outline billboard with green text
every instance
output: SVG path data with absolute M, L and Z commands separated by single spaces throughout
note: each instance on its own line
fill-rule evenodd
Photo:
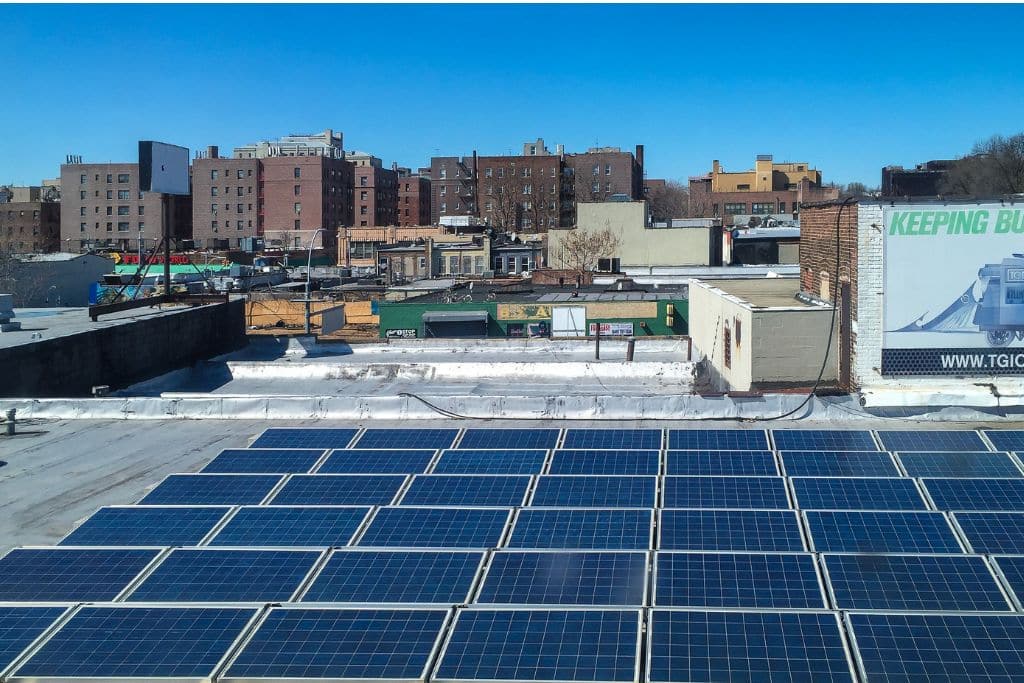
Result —
M 1024 375 L 1024 207 L 997 202 L 977 204 L 923 204 L 885 207 L 883 211 L 884 247 L 884 279 L 882 375 L 963 376 Z

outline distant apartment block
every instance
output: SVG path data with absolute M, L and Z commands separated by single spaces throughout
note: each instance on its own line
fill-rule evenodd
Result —
M 62 247 L 60 240 L 60 215 L 61 203 L 47 197 L 46 188 L 31 187 L 8 187 L 0 188 L 0 253 L 39 253 L 60 251 Z
M 582 201 L 605 201 L 615 196 L 628 200 L 642 198 L 643 146 L 637 146 L 635 155 L 615 147 L 590 148 L 586 153 L 568 153 L 559 145 L 553 153 L 539 140 L 522 144 L 521 154 L 497 156 L 440 156 L 431 158 L 431 221 L 435 223 L 444 215 L 463 215 L 478 216 L 501 230 L 545 230 L 562 225 L 571 225 L 575 219 L 575 204 Z
M 917 165 L 911 169 L 906 169 L 901 166 L 887 166 L 882 169 L 881 182 L 881 192 L 882 196 L 901 197 L 933 197 L 940 194 L 942 180 L 956 161 L 950 160 L 932 160 Z
M 837 199 L 839 188 L 823 187 L 821 171 L 810 167 L 807 162 L 794 162 L 774 163 L 772 155 L 757 155 L 754 169 L 738 172 L 726 172 L 718 160 L 713 160 L 711 172 L 704 175 L 691 177 L 689 181 L 691 211 L 695 216 L 723 217 L 726 225 L 731 225 L 733 215 L 797 214 L 799 203 Z
M 263 141 L 234 148 L 233 154 L 234 158 L 263 159 L 271 157 L 294 156 L 321 156 L 333 158 L 344 158 L 345 154 L 343 150 L 343 134 L 327 129 L 323 133 L 315 134 L 295 134 L 284 136 L 277 140 L 271 141 Z
M 410 169 L 399 168 L 397 182 L 397 225 L 404 227 L 426 225 L 431 225 L 431 179 L 425 175 L 412 173 Z
M 66 163 L 61 166 L 61 183 L 60 236 L 63 249 L 74 251 L 106 247 L 133 251 L 139 248 L 140 233 L 145 247 L 152 250 L 162 238 L 164 218 L 161 193 L 140 192 L 138 163 Z M 168 196 L 169 211 L 171 224 L 172 248 L 182 248 L 184 240 L 192 239 L 192 196 Z
M 381 160 L 366 152 L 350 152 L 345 157 L 354 167 L 354 210 L 353 225 L 359 227 L 370 227 L 396 225 L 398 221 L 398 171 L 394 169 L 384 169 Z

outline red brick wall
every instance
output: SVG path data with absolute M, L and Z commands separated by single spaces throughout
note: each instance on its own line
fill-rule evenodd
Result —
M 193 238 L 197 248 L 214 248 L 217 242 L 227 240 L 229 248 L 238 248 L 240 239 L 261 234 L 258 218 L 259 178 L 259 159 L 203 158 L 193 160 Z
M 830 302 L 834 300 L 836 249 L 836 220 L 841 203 L 832 202 L 814 206 L 805 206 L 801 211 L 800 266 L 801 290 Z M 841 281 L 850 282 L 851 288 L 853 318 L 856 319 L 857 283 L 857 206 L 854 202 L 843 209 L 839 227 L 840 235 L 840 266 L 838 275 Z M 827 297 L 823 296 L 825 292 L 822 287 L 823 277 L 827 282 Z
M 427 178 L 415 176 L 397 178 L 398 190 L 397 221 L 399 225 L 405 227 L 431 224 L 431 205 L 430 182 Z

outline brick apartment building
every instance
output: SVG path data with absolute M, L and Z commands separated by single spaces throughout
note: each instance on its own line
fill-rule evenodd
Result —
M 882 168 L 880 189 L 883 196 L 896 197 L 930 197 L 939 195 L 942 181 L 954 164 L 955 160 L 932 160 L 917 165 L 911 169 L 906 169 L 901 166 L 887 166 Z
M 636 155 L 613 147 L 591 148 L 586 153 L 566 154 L 560 145 L 553 154 L 546 148 L 542 139 L 522 144 L 522 154 L 501 156 L 435 157 L 431 158 L 431 221 L 437 223 L 442 215 L 476 215 L 497 228 L 546 230 L 553 227 L 571 225 L 575 218 L 575 203 L 581 201 L 606 201 L 614 195 L 623 195 L 631 199 L 641 199 L 643 191 L 643 147 L 638 145 Z
M 152 249 L 160 242 L 163 232 L 162 195 L 157 193 L 142 193 L 139 189 L 139 168 L 137 163 L 80 163 L 76 162 L 61 165 L 61 184 L 60 237 L 63 248 L 70 251 L 81 251 L 104 247 L 134 251 L 139 248 L 139 236 L 141 232 L 145 247 Z M 171 219 L 172 248 L 182 248 L 184 240 L 192 239 L 192 196 L 168 196 Z
M 62 247 L 60 240 L 60 215 L 61 204 L 52 197 L 47 197 L 41 187 L 6 187 L 0 194 L 0 253 L 43 253 L 60 251 Z
M 315 246 L 332 250 L 337 249 L 338 229 L 352 224 L 353 190 L 354 176 L 352 163 L 345 161 L 341 135 L 327 129 L 323 134 L 287 136 L 276 141 L 266 141 L 236 148 L 231 157 L 220 157 L 218 147 L 212 146 L 193 160 L 194 236 L 196 247 L 212 249 L 239 248 L 246 237 L 263 237 L 267 245 L 293 249 L 306 247 L 316 235 Z
M 839 188 L 823 187 L 821 171 L 812 168 L 805 162 L 774 163 L 771 155 L 758 155 L 754 169 L 740 172 L 726 172 L 715 159 L 710 173 L 689 178 L 691 212 L 696 217 L 723 217 L 725 225 L 732 225 L 732 216 L 741 215 L 797 214 L 801 203 L 828 201 L 838 198 Z
M 354 168 L 355 185 L 354 190 L 354 225 L 360 227 L 396 225 L 398 221 L 398 175 L 395 170 L 369 165 L 359 165 Z
M 418 174 L 413 174 L 407 169 L 398 169 L 397 188 L 397 225 L 404 227 L 426 225 L 431 225 L 431 182 L 428 177 Z

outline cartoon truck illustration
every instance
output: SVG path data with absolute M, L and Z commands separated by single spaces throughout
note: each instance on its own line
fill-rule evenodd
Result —
M 987 342 L 994 347 L 1008 346 L 1014 339 L 1024 340 L 1024 254 L 1014 254 L 997 264 L 987 264 L 980 269 L 978 275 L 980 280 L 985 283 L 983 295 L 977 306 L 974 316 L 974 322 L 980 330 L 986 333 Z

